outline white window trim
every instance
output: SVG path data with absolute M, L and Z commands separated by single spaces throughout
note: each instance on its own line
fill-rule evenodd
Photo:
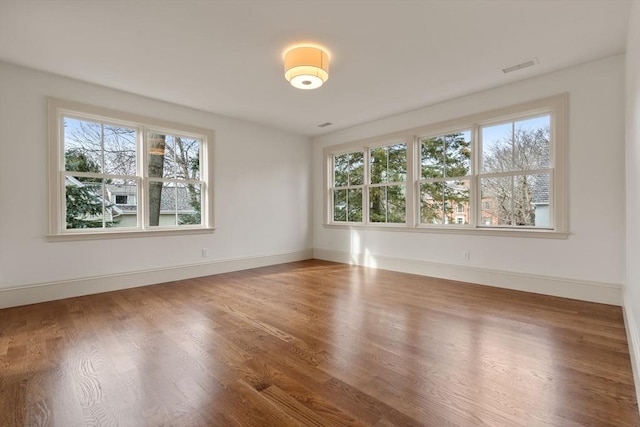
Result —
M 441 234 L 457 234 L 565 239 L 569 236 L 569 224 L 567 210 L 566 154 L 568 145 L 568 94 L 562 94 L 438 123 L 324 148 L 323 179 L 323 196 L 324 227 L 334 229 L 371 230 L 436 233 Z M 461 129 L 472 129 L 472 150 L 476 154 L 479 147 L 478 129 L 483 126 L 536 115 L 550 114 L 551 118 L 550 132 L 553 143 L 552 160 L 553 170 L 551 175 L 553 215 L 550 219 L 554 228 L 535 228 L 482 226 L 480 213 L 482 208 L 482 201 L 474 201 L 469 213 L 473 226 L 452 224 L 444 226 L 440 225 L 419 224 L 419 202 L 415 196 L 420 176 L 418 162 L 419 137 L 448 134 Z M 390 144 L 396 141 L 407 141 L 407 220 L 405 224 L 342 223 L 333 221 L 332 202 L 330 196 L 333 174 L 332 156 L 341 153 L 369 149 L 377 146 Z M 471 190 L 472 201 L 477 197 L 479 179 L 478 168 L 479 156 L 475 154 L 472 159 Z M 366 201 L 366 197 L 363 203 L 363 221 L 366 221 Z
M 47 238 L 52 241 L 59 241 L 118 238 L 210 233 L 214 232 L 214 202 L 213 168 L 214 130 L 191 126 L 120 111 L 54 98 L 48 98 L 48 145 L 49 163 L 48 186 L 48 203 L 49 209 Z M 137 228 L 79 229 L 67 230 L 63 213 L 65 201 L 61 182 L 64 178 L 64 130 L 62 125 L 62 116 L 72 117 L 99 122 L 106 122 L 135 128 L 139 133 L 139 139 L 149 130 L 188 137 L 203 138 L 200 175 L 203 182 L 203 194 L 201 211 L 202 225 L 189 225 L 170 227 Z M 138 140 L 138 154 L 143 157 L 146 153 L 147 147 Z M 138 185 L 142 185 L 142 170 L 138 170 L 137 180 Z M 139 209 L 138 215 L 146 214 Z M 180 182 L 190 182 L 190 180 L 180 180 Z

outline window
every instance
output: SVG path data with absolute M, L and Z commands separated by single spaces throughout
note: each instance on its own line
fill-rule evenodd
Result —
M 364 153 L 360 151 L 334 156 L 333 179 L 333 220 L 339 222 L 362 222 L 363 214 L 363 203 L 362 203 L 364 183 Z
M 368 189 L 369 211 L 369 223 L 406 223 L 406 217 L 406 143 L 400 143 L 396 144 L 373 148 L 369 150 L 369 176 L 370 180 Z
M 470 190 L 471 152 L 471 130 L 467 130 L 448 134 L 419 138 L 421 159 L 420 202 L 420 222 L 427 224 L 453 224 L 458 222 L 453 219 L 453 207 L 469 201 Z
M 431 231 L 462 233 L 466 232 L 526 236 L 563 238 L 567 236 L 566 228 L 564 183 L 566 95 L 560 95 L 512 107 L 405 131 L 365 142 L 356 142 L 324 149 L 327 168 L 327 225 L 383 226 L 394 225 L 424 232 Z
M 115 233 L 194 232 L 212 229 L 211 189 L 207 182 L 209 167 L 208 155 L 213 139 L 211 131 L 59 100 L 50 99 L 50 128 L 52 145 L 50 163 L 50 234 L 54 236 L 106 235 Z
M 407 154 L 406 143 L 401 142 L 382 146 L 368 147 L 361 150 L 331 155 L 332 170 L 331 189 L 332 221 L 338 223 L 406 223 L 406 158 Z
M 115 195 L 115 204 L 125 205 L 128 204 L 128 196 L 126 195 Z

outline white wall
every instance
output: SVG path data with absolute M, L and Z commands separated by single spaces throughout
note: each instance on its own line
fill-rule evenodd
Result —
M 360 261 L 372 265 L 494 285 L 616 304 L 622 304 L 621 287 L 624 282 L 625 200 L 624 151 L 624 56 L 615 56 L 471 95 L 315 138 L 313 144 L 314 255 L 328 259 L 345 259 L 345 254 L 358 252 Z M 337 230 L 323 227 L 322 151 L 324 147 L 443 121 L 541 98 L 565 92 L 569 92 L 569 125 L 568 200 L 570 237 L 566 240 L 376 231 Z M 471 251 L 471 260 L 467 263 L 461 256 L 466 249 Z M 529 279 L 530 284 L 519 286 Z
M 231 259 L 280 254 L 308 252 L 311 241 L 310 220 L 310 156 L 311 145 L 309 138 L 238 120 L 207 113 L 5 63 L 0 64 L 0 289 L 5 289 L 124 273 L 135 272 Z M 47 108 L 46 95 L 211 129 L 215 130 L 214 175 L 216 231 L 212 234 L 63 242 L 47 242 Z M 209 258 L 201 258 L 201 248 L 209 248 Z M 0 306 L 10 304 L 0 300 Z
M 640 228 L 638 224 L 640 219 L 640 2 L 633 2 L 631 7 L 626 57 L 626 186 L 626 225 L 627 229 L 626 252 L 626 276 L 624 301 L 627 330 L 634 371 L 637 398 L 640 406 L 640 254 Z

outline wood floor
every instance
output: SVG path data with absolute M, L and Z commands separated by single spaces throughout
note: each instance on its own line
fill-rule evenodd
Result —
M 640 426 L 621 308 L 313 260 L 8 309 L 0 310 L 0 426 L 272 426 L 306 425 L 317 426 L 365 425 L 370 426 Z

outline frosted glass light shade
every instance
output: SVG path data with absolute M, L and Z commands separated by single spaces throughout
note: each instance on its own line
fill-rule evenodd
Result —
M 284 60 L 285 78 L 295 87 L 301 89 L 314 89 L 320 87 L 329 78 L 328 69 L 329 61 L 327 52 L 317 47 L 296 47 L 286 52 Z

